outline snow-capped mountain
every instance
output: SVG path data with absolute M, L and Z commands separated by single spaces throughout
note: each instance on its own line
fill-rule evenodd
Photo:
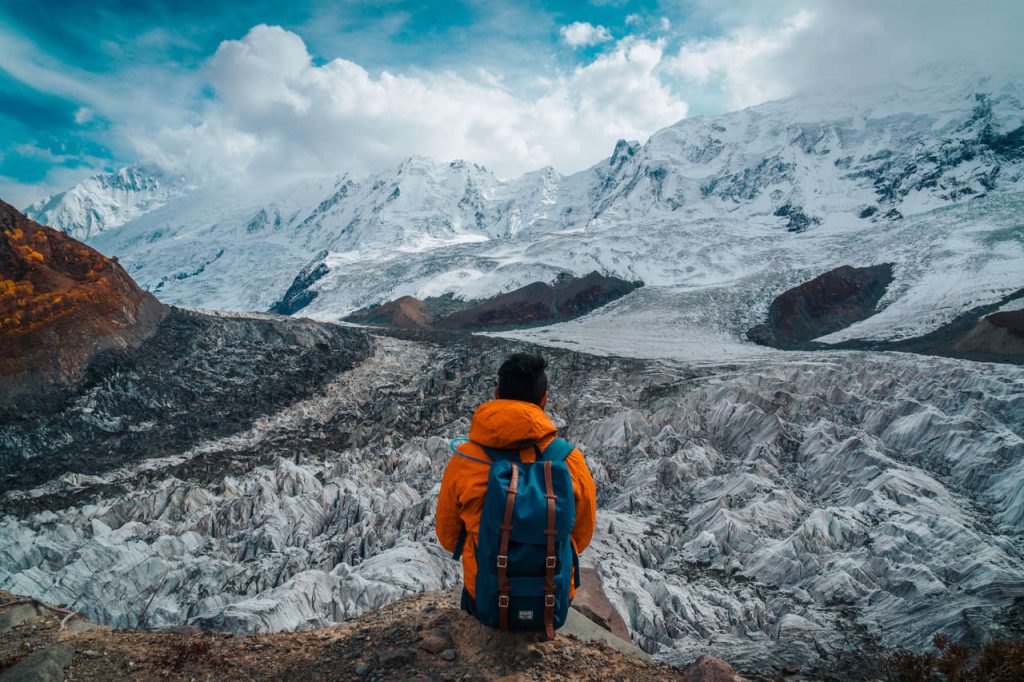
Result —
M 176 178 L 157 169 L 139 164 L 132 164 L 112 173 L 96 175 L 65 191 L 46 198 L 26 208 L 25 213 L 32 220 L 63 231 L 77 239 L 87 240 L 105 231 L 119 227 L 185 193 L 187 189 L 182 178 Z
M 25 401 L 0 409 L 0 587 L 59 603 L 115 626 L 198 624 L 242 632 L 303 628 L 335 622 L 414 592 L 458 586 L 459 569 L 433 540 L 433 505 L 451 437 L 465 435 L 475 405 L 493 395 L 493 373 L 508 353 L 528 348 L 514 337 L 572 349 L 549 348 L 552 418 L 585 453 L 599 488 L 599 527 L 586 553 L 636 642 L 663 660 L 682 664 L 710 652 L 755 670 L 779 670 L 794 662 L 812 678 L 876 678 L 887 651 L 925 648 L 936 632 L 972 645 L 997 637 L 1019 637 L 1024 593 L 1024 369 L 897 353 L 785 352 L 741 341 L 778 293 L 835 267 L 888 264 L 880 311 L 822 339 L 905 338 L 933 329 L 973 306 L 1001 301 L 1024 285 L 1024 95 L 1017 84 L 987 80 L 919 90 L 896 88 L 831 95 L 812 93 L 722 116 L 685 120 L 641 143 L 619 142 L 608 159 L 572 176 L 545 169 L 506 181 L 473 164 L 414 158 L 372 177 L 309 178 L 278 187 L 251 188 L 237 179 L 189 186 L 87 241 L 120 261 L 137 282 L 171 304 L 263 311 L 289 291 L 297 314 L 333 320 L 356 307 L 405 295 L 477 297 L 568 271 L 602 270 L 647 285 L 575 321 L 491 337 L 424 341 L 353 327 L 262 315 L 172 310 L 144 345 L 106 353 L 84 380 L 51 402 Z
M 207 308 L 266 310 L 308 272 L 308 305 L 297 314 L 333 320 L 353 309 L 408 294 L 420 297 L 448 293 L 467 298 L 487 296 L 566 271 L 581 275 L 594 270 L 643 281 L 649 286 L 586 323 L 611 315 L 611 327 L 631 326 L 638 312 L 669 325 L 675 319 L 688 332 L 710 333 L 727 345 L 762 317 L 774 294 L 837 265 L 895 264 L 895 277 L 878 314 L 839 333 L 839 338 L 899 338 L 931 329 L 970 307 L 995 301 L 1024 284 L 1024 255 L 1017 217 L 1024 193 L 1024 90 L 1013 80 L 961 79 L 956 84 L 917 89 L 897 87 L 828 94 L 814 92 L 724 115 L 684 120 L 655 134 L 644 144 L 620 141 L 608 159 L 568 177 L 549 168 L 504 182 L 475 164 L 412 157 L 394 169 L 363 179 L 347 176 L 303 180 L 273 191 L 224 182 L 181 193 L 116 228 L 93 234 L 89 244 L 120 258 L 138 282 L 168 302 Z M 89 231 L 88 223 L 61 224 L 66 231 Z M 710 303 L 686 312 L 695 297 Z

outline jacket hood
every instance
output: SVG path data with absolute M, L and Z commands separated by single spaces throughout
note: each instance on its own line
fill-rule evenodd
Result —
M 474 414 L 469 433 L 469 439 L 481 446 L 499 449 L 515 449 L 534 443 L 540 443 L 554 436 L 557 430 L 554 424 L 541 407 L 532 403 L 515 400 L 498 399 L 480 405 Z

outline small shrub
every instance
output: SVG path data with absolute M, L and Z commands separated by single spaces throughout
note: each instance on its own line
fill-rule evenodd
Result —
M 983 646 L 980 651 L 973 652 L 966 646 L 954 643 L 943 635 L 936 635 L 932 641 L 937 651 L 920 654 L 902 652 L 890 658 L 887 665 L 889 679 L 900 682 L 1018 682 L 1024 679 L 1024 642 L 1003 640 L 994 640 Z

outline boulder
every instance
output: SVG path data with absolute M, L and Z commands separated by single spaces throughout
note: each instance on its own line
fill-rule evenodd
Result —
M 738 675 L 728 663 L 709 655 L 703 655 L 683 670 L 681 677 L 686 682 L 743 682 L 745 678 Z
M 600 574 L 596 569 L 588 567 L 581 567 L 581 586 L 576 592 L 572 606 L 589 619 L 623 640 L 630 641 L 631 637 L 628 627 L 624 620 L 608 599 L 604 590 Z

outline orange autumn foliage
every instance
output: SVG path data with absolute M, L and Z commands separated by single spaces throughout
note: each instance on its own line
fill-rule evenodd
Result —
M 80 310 L 103 309 L 116 319 L 122 309 L 124 297 L 137 298 L 143 294 L 117 265 L 99 253 L 64 234 L 33 223 L 9 206 L 0 202 L 0 217 L 5 222 L 0 233 L 0 270 L 3 274 L 0 284 L 0 342 L 13 342 Z

